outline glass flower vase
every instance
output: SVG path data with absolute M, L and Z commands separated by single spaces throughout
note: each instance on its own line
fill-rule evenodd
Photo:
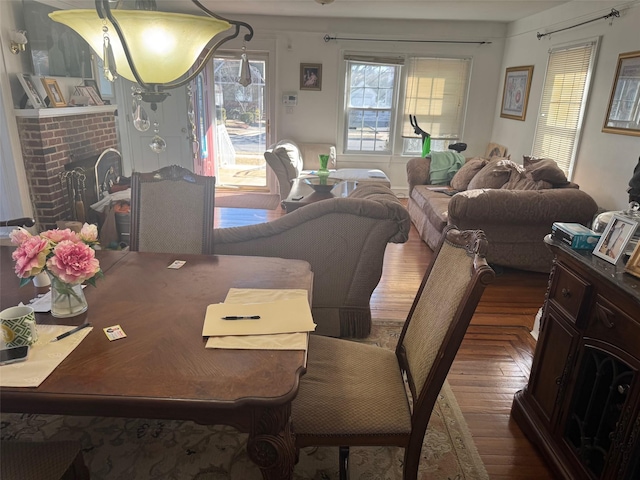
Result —
M 82 285 L 73 285 L 66 283 L 51 274 L 51 312 L 52 316 L 59 318 L 73 317 L 87 311 L 88 305 L 83 290 Z
M 323 174 L 325 171 L 328 175 L 329 172 L 328 167 L 329 155 L 321 154 L 319 156 L 319 167 L 320 165 L 319 173 L 322 172 Z

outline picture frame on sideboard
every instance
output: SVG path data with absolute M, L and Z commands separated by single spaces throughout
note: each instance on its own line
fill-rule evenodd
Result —
M 638 223 L 619 215 L 614 215 L 609 222 L 592 253 L 596 256 L 613 264 L 617 264 L 624 252 L 627 244 L 633 235 L 638 225 Z
M 627 262 L 625 266 L 625 272 L 630 274 L 636 277 L 640 278 L 640 240 L 636 245 L 631 256 Z

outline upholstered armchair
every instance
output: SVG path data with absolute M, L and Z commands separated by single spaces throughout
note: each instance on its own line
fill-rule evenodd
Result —
M 281 140 L 267 150 L 264 154 L 265 159 L 270 168 L 274 171 L 278 181 L 281 200 L 286 199 L 291 191 L 293 181 L 302 176 L 307 175 L 319 169 L 318 154 L 329 154 L 335 151 L 335 146 L 328 144 L 307 144 L 303 143 L 297 144 L 290 140 Z M 392 186 L 390 180 L 382 170 L 376 169 L 344 168 L 337 168 L 337 163 L 335 155 L 331 155 L 329 167 L 330 173 L 329 178 L 333 178 L 348 181 L 356 181 L 361 184 L 368 183 L 379 183 L 388 187 Z
M 366 337 L 370 331 L 371 323 L 370 298 L 381 277 L 385 249 L 388 242 L 403 243 L 408 239 L 410 220 L 408 212 L 391 191 L 382 185 L 364 185 L 355 189 L 349 197 L 324 200 L 303 207 L 273 221 L 256 225 L 218 229 L 214 230 L 214 253 L 219 254 L 264 256 L 307 260 L 311 265 L 314 275 L 312 310 L 317 333 L 337 337 Z

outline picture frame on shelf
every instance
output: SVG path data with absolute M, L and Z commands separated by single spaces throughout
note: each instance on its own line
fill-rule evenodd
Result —
M 625 266 L 625 272 L 630 274 L 636 277 L 640 278 L 640 240 L 635 247 L 631 256 L 627 262 Z
M 619 55 L 608 107 L 604 125 L 602 131 L 608 133 L 640 136 L 640 51 L 623 53 Z
M 66 107 L 67 105 L 61 90 L 56 80 L 52 78 L 43 77 L 41 80 L 46 92 L 49 99 L 51 105 L 55 107 Z
M 84 81 L 84 85 L 88 87 L 91 87 L 95 92 L 97 96 L 102 103 L 98 104 L 101 105 L 105 103 L 98 85 L 97 81 L 92 79 L 85 79 Z
M 300 63 L 300 90 L 321 91 L 322 83 L 322 64 Z
M 89 94 L 86 90 L 86 87 L 82 86 L 76 86 L 74 93 L 71 98 L 69 102 L 70 106 L 88 106 L 91 101 Z
M 534 65 L 528 66 L 510 67 L 506 69 L 503 91 L 500 116 L 506 118 L 523 121 L 525 120 Z
M 25 73 L 18 73 L 17 76 L 33 108 L 46 108 L 44 101 L 36 88 L 32 75 Z
M 94 86 L 90 85 L 85 85 L 84 88 L 91 100 L 90 104 L 93 105 L 104 105 L 104 101 L 102 99 Z
M 624 252 L 627 244 L 633 235 L 638 225 L 637 223 L 625 217 L 618 215 L 614 215 L 609 222 L 594 249 L 592 253 L 596 256 L 603 259 L 612 264 L 617 264 Z

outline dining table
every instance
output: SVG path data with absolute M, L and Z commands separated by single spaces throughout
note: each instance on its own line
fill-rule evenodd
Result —
M 291 418 L 291 402 L 297 393 L 300 379 L 306 368 L 306 350 L 250 350 L 205 348 L 206 339 L 202 334 L 207 305 L 224 301 L 230 288 L 306 289 L 311 296 L 313 276 L 309 263 L 299 260 L 246 256 L 216 255 L 193 255 L 100 250 L 95 253 L 105 274 L 92 286 L 84 288 L 89 310 L 77 317 L 56 319 L 47 313 L 37 313 L 38 324 L 78 325 L 89 321 L 94 329 L 53 371 L 39 386 L 32 388 L 7 387 L 0 389 L 1 412 L 188 420 L 203 424 L 228 425 L 248 434 L 247 453 L 260 470 L 264 479 L 290 479 L 297 456 Z M 0 307 L 4 309 L 22 302 L 27 303 L 39 292 L 46 291 L 29 284 L 21 287 L 13 269 L 11 247 L 3 246 L 0 250 Z M 103 329 L 120 325 L 127 337 L 110 341 Z M 176 260 L 186 261 L 180 269 L 166 268 Z

